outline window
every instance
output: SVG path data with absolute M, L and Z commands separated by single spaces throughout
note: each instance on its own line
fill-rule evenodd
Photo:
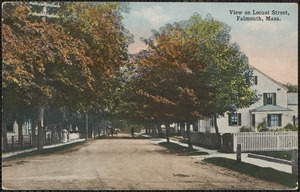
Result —
M 257 76 L 254 76 L 254 85 L 257 85 L 258 84 L 258 80 Z
M 229 126 L 240 126 L 241 124 L 241 113 L 229 113 L 228 116 L 228 122 Z
M 270 106 L 273 102 L 273 94 L 269 93 L 267 93 L 267 104 L 270 104 Z
M 282 124 L 282 115 L 280 114 L 268 114 L 267 121 L 268 119 L 268 126 L 281 126 Z
M 276 105 L 276 93 L 264 93 L 263 97 L 264 97 L 263 99 L 264 105 Z
M 238 117 L 237 113 L 233 113 L 231 117 L 231 125 L 238 125 Z

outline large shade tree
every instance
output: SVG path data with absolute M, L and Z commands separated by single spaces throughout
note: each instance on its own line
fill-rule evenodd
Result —
M 83 112 L 98 111 L 102 107 L 110 104 L 111 99 L 109 93 L 118 83 L 116 76 L 118 76 L 118 71 L 126 59 L 127 55 L 127 47 L 131 36 L 122 25 L 122 17 L 119 10 L 121 9 L 120 5 L 116 3 L 96 4 L 91 5 L 87 3 L 66 3 L 61 5 L 59 16 L 60 20 L 53 22 L 46 19 L 34 19 L 31 15 L 31 10 L 29 5 L 25 3 L 11 3 L 5 5 L 3 11 L 3 26 L 2 30 L 3 48 L 3 91 L 13 88 L 20 92 L 21 100 L 26 105 L 33 105 L 38 106 L 38 112 L 37 116 L 39 127 L 38 129 L 40 142 L 37 148 L 42 149 L 43 145 L 42 139 L 43 135 L 43 119 L 45 106 L 50 105 L 59 108 L 67 108 L 67 110 L 72 112 L 83 111 Z M 10 100 L 5 98 L 4 106 L 10 106 Z M 22 106 L 16 105 L 16 111 Z
M 230 43 L 230 28 L 225 24 L 215 20 L 209 16 L 204 19 L 196 14 L 188 20 L 179 23 L 167 24 L 158 31 L 154 31 L 153 36 L 145 41 L 149 48 L 145 57 L 136 62 L 140 71 L 137 80 L 139 89 L 138 94 L 152 99 L 151 110 L 145 108 L 145 103 L 139 105 L 144 106 L 144 110 L 150 112 L 149 117 L 155 114 L 163 121 L 188 122 L 187 131 L 189 132 L 190 124 L 200 118 L 209 117 L 212 113 L 217 117 L 224 114 L 227 111 L 234 111 L 240 108 L 249 106 L 256 100 L 256 96 L 250 89 L 251 84 L 252 72 L 248 64 L 247 57 L 240 51 L 238 45 Z M 216 124 L 216 133 L 218 133 L 218 128 Z

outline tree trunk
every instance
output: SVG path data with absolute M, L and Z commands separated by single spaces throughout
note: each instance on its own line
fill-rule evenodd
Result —
M 88 140 L 88 113 L 86 113 L 85 126 L 85 140 Z
M 168 121 L 165 126 L 166 126 L 166 137 L 168 144 L 169 142 L 169 134 L 170 128 L 170 124 Z
M 159 123 L 156 124 L 158 131 L 159 132 L 157 133 L 162 134 L 162 131 L 161 124 Z
M 44 110 L 44 106 L 39 106 L 38 113 L 38 141 L 37 148 L 38 150 L 42 150 L 44 145 L 44 132 L 43 128 L 44 124 L 43 126 Z
M 219 134 L 219 129 L 217 123 L 217 114 L 214 114 L 214 120 L 215 130 L 216 134 Z
M 152 124 L 152 136 L 155 136 L 157 134 L 156 129 L 156 125 L 154 124 Z
M 18 146 L 22 148 L 24 147 L 23 135 L 23 131 L 22 127 L 23 123 L 24 122 L 20 121 L 18 123 Z
M 219 129 L 217 123 L 217 114 L 214 114 L 214 121 L 215 129 L 218 140 L 217 143 L 218 141 L 217 146 L 219 149 L 221 146 L 221 137 L 219 131 Z
M 91 133 L 92 140 L 94 137 L 94 133 L 95 125 L 93 123 Z
M 180 132 L 181 136 L 184 136 L 184 129 L 185 123 L 181 122 L 180 125 Z
M 51 126 L 51 142 L 53 143 L 57 142 L 55 140 L 55 136 L 56 124 L 55 124 Z
M 59 142 L 62 142 L 62 134 L 61 123 L 58 124 L 58 129 L 57 130 Z
M 146 121 L 145 125 L 145 129 L 147 136 L 149 132 L 148 129 L 148 123 Z
M 37 134 L 36 133 L 37 121 L 35 121 L 37 120 L 33 121 L 32 126 L 32 131 L 31 129 L 32 135 L 32 146 L 36 147 L 37 145 Z
M 7 128 L 6 123 L 2 122 L 2 149 L 6 150 L 8 148 L 7 135 Z
M 187 134 L 188 142 L 188 146 L 190 149 L 194 149 L 193 148 L 190 137 L 190 123 L 187 123 Z

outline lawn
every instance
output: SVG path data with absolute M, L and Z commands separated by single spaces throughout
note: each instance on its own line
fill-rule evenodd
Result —
M 266 152 L 260 151 L 262 152 L 250 152 L 254 154 L 267 156 L 286 160 L 291 160 L 291 152 L 287 151 L 282 151 Z
M 83 142 L 78 142 L 64 145 L 56 147 L 45 149 L 39 150 L 41 151 L 37 150 L 36 150 L 15 155 L 7 158 L 6 159 L 18 157 L 24 157 L 36 155 L 45 155 L 54 153 L 65 150 L 66 149 L 72 148 L 82 144 L 87 142 L 85 141 L 81 141 Z
M 246 174 L 250 176 L 264 180 L 278 183 L 292 188 L 296 187 L 296 183 L 298 179 L 297 176 L 287 173 L 283 172 L 270 168 L 265 168 L 250 164 L 243 162 L 238 162 L 235 160 L 225 158 L 217 157 L 215 158 L 210 158 L 203 160 L 206 162 L 219 166 L 223 167 L 242 173 Z
M 208 145 L 194 144 L 193 145 L 207 149 L 214 150 L 218 150 L 218 148 L 216 147 L 210 146 Z M 183 143 L 188 143 L 188 141 L 183 140 L 179 141 Z
M 163 143 L 159 143 L 159 145 L 164 147 L 168 149 L 171 153 L 174 153 L 180 155 L 188 155 L 192 156 L 201 155 L 208 155 L 208 153 L 206 152 L 202 152 L 195 149 L 190 149 L 187 147 L 182 146 L 174 143 L 168 142 L 170 143 L 166 142 L 161 142 Z

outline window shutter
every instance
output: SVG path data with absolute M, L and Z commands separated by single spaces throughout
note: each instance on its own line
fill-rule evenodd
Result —
M 252 125 L 255 129 L 255 114 L 252 114 Z
M 281 128 L 282 124 L 282 114 L 279 114 L 278 117 L 278 126 L 280 126 Z
M 232 114 L 228 113 L 228 125 L 231 126 L 232 124 L 231 115 Z
M 273 93 L 273 105 L 276 105 L 276 93 Z
M 263 93 L 263 105 L 266 105 L 267 103 L 267 93 Z
M 258 82 L 257 81 L 257 76 L 254 76 L 254 83 L 256 86 Z
M 267 116 L 267 126 L 270 126 L 271 124 L 271 115 L 269 113 Z
M 238 113 L 238 125 L 241 126 L 241 113 Z
M 296 119 L 294 114 L 293 119 L 293 125 L 296 125 Z

